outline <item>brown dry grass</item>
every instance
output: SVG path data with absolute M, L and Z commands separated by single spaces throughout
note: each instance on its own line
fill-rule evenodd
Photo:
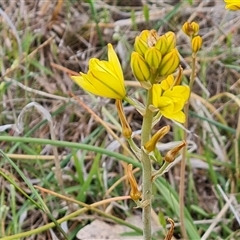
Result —
M 106 107 L 112 113 L 114 106 L 111 101 L 104 99 L 99 99 L 95 101 L 80 89 L 70 80 L 69 75 L 87 70 L 88 60 L 93 57 L 105 58 L 105 46 L 109 41 L 115 46 L 124 68 L 125 77 L 129 80 L 133 79 L 129 65 L 129 60 L 135 36 L 142 30 L 154 26 L 158 26 L 158 32 L 172 31 L 177 32 L 179 48 L 181 52 L 186 81 L 189 77 L 191 60 L 187 39 L 181 31 L 181 25 L 187 20 L 197 21 L 200 25 L 200 33 L 204 40 L 204 44 L 198 58 L 197 79 L 194 89 L 195 94 L 208 98 L 224 92 L 229 92 L 236 96 L 240 93 L 239 57 L 240 35 L 240 13 L 230 13 L 224 9 L 223 1 L 195 1 L 192 7 L 185 2 L 169 20 L 165 19 L 179 1 L 149 1 L 150 21 L 146 22 L 143 16 L 141 1 L 124 1 L 121 5 L 117 5 L 117 1 L 95 1 L 95 7 L 98 14 L 94 17 L 88 4 L 81 1 L 1 1 L 0 6 L 16 29 L 23 49 L 19 48 L 15 33 L 4 16 L 0 18 L 1 35 L 1 64 L 2 80 L 7 84 L 6 91 L 2 92 L 1 117 L 1 125 L 15 122 L 21 110 L 28 103 L 32 101 L 38 102 L 52 114 L 57 110 L 59 111 L 53 118 L 56 139 L 74 142 L 80 142 L 88 136 L 100 124 L 85 109 L 75 104 L 68 104 L 69 91 L 78 96 L 96 113 L 102 118 L 107 118 L 102 111 L 102 107 Z M 193 165 L 189 177 L 196 191 L 197 201 L 190 198 L 186 192 L 186 204 L 196 203 L 209 214 L 218 213 L 223 203 L 215 192 L 213 180 L 209 175 L 209 169 L 207 165 L 197 166 Z M 27 153 L 21 148 L 16 148 L 13 156 L 28 178 L 36 184 L 44 180 L 37 176 L 38 171 L 44 175 L 44 169 L 50 169 L 53 165 L 52 161 L 47 161 L 41 165 L 28 160 L 20 161 L 20 155 Z M 234 129 L 238 127 L 237 115 L 238 107 L 235 102 L 230 100 L 226 96 L 215 101 L 213 105 L 221 115 L 225 125 Z M 205 160 L 206 148 L 207 143 L 205 138 L 206 132 L 201 118 L 191 117 L 191 129 L 198 137 L 192 139 L 196 144 L 195 155 Z M 36 228 L 48 222 L 45 215 L 35 209 L 29 209 L 22 225 L 23 230 Z M 235 138 L 234 134 L 220 128 L 220 136 L 225 139 L 224 151 L 227 156 L 222 156 L 222 160 L 227 164 L 234 162 L 233 146 Z M 219 172 L 223 175 L 221 179 L 224 183 L 229 181 L 232 193 L 239 191 L 238 177 L 232 168 L 223 169 L 223 165 L 219 164 Z M 71 161 L 65 168 L 63 177 L 65 186 L 76 185 L 75 179 L 71 177 L 77 171 Z M 141 118 L 128 106 L 125 112 L 132 124 L 133 130 L 140 130 Z M 25 118 L 25 133 L 42 121 L 39 115 L 29 113 Z M 107 158 L 108 172 L 113 178 L 119 174 L 124 174 L 124 166 L 113 163 Z M 175 167 L 168 173 L 167 177 L 171 184 L 177 189 L 179 178 L 179 168 Z M 51 138 L 48 125 L 42 125 L 31 136 L 42 138 Z M 0 166 L 15 178 L 22 188 L 30 193 L 20 178 L 6 162 Z M 10 193 L 9 183 L 0 177 L 0 185 L 5 197 L 6 203 Z M 100 145 L 103 140 L 108 146 L 113 138 L 105 132 L 98 137 L 96 145 Z M 43 150 L 34 145 L 39 154 L 53 158 L 53 150 L 47 146 Z M 25 238 L 28 239 L 52 239 L 52 235 L 47 231 L 41 235 Z M 86 198 L 86 202 L 90 203 L 100 200 L 102 196 L 95 196 L 90 193 Z M 141 91 L 137 91 L 134 87 L 130 92 L 141 101 L 143 96 Z M 21 194 L 17 193 L 17 208 L 24 204 L 25 200 Z M 58 154 L 61 159 L 70 151 L 64 148 L 58 148 Z M 212 144 L 208 153 L 218 160 L 217 151 Z M 1 147 L 6 153 L 13 145 L 1 141 Z M 234 234 L 236 229 L 235 220 L 231 217 L 229 227 Z M 198 111 L 196 104 L 199 97 L 195 96 L 191 108 L 196 114 Z M 132 25 L 131 10 L 135 10 L 136 24 Z M 109 123 L 110 128 L 120 135 L 117 127 Z M 14 135 L 18 133 L 11 129 L 4 134 Z M 52 210 L 57 200 L 53 199 L 49 204 Z M 11 220 L 11 216 L 7 216 L 4 229 Z M 117 208 L 115 214 L 124 217 L 123 213 Z M 75 229 L 76 223 L 69 223 L 70 229 Z M 123 189 L 124 194 L 128 191 L 128 187 L 124 184 Z M 85 167 L 86 172 L 90 169 L 91 161 Z M 64 213 L 56 212 L 56 219 Z M 85 159 L 91 159 L 91 155 L 87 155 Z M 218 167 L 217 160 L 213 167 Z M 172 135 L 167 140 L 172 141 Z M 95 19 L 98 23 L 98 29 L 96 25 Z M 230 69 L 228 65 L 235 66 Z M 203 235 L 205 230 L 201 229 Z M 96 188 L 91 191 L 96 192 Z

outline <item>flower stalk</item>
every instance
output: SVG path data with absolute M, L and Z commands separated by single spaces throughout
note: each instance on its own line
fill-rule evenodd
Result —
M 182 236 L 184 239 L 188 239 L 188 237 L 187 233 L 184 218 L 185 220 L 184 208 L 185 204 L 184 203 L 185 180 L 186 162 L 187 154 L 187 150 L 185 147 L 183 150 L 180 171 L 179 198 L 180 212 L 180 216 L 181 228 Z M 196 36 L 198 32 L 199 28 L 198 24 L 194 23 L 185 23 L 184 25 L 188 24 L 188 26 L 195 26 L 191 28 L 195 30 L 193 35 L 188 34 L 188 32 L 184 30 L 183 26 L 183 31 L 190 37 L 192 49 L 192 66 L 189 84 L 190 92 L 192 92 L 192 90 L 195 78 L 196 70 L 196 55 L 197 53 L 200 49 L 202 44 L 202 40 L 200 36 Z M 184 128 L 188 130 L 188 122 L 189 108 L 189 104 L 190 94 L 184 107 L 184 111 L 186 118 L 185 122 L 184 123 Z M 184 135 L 183 137 L 185 143 L 187 140 L 187 131 L 184 131 Z
M 152 206 L 151 202 L 152 192 L 152 166 L 150 157 L 142 148 L 141 164 L 142 162 L 143 170 L 143 176 L 142 174 L 143 180 L 142 200 L 143 206 L 143 216 L 142 214 L 143 222 L 143 231 L 144 237 L 143 235 L 144 240 L 151 240 L 151 210 Z M 146 113 L 143 117 L 142 132 L 141 142 L 141 146 L 143 146 L 149 141 L 150 137 L 151 128 L 153 119 L 153 115 L 152 111 L 149 110 L 148 106 L 152 104 L 152 93 L 151 89 L 147 92 Z

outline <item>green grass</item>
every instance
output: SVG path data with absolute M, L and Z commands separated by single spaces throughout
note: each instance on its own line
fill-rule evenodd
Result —
M 125 178 L 127 164 L 131 163 L 136 168 L 141 168 L 139 161 L 127 152 L 109 131 L 110 128 L 117 136 L 121 138 L 121 129 L 113 101 L 88 95 L 76 86 L 70 79 L 68 69 L 78 72 L 86 70 L 88 61 L 91 57 L 106 58 L 106 52 L 102 50 L 109 41 L 118 49 L 119 56 L 124 64 L 124 74 L 128 80 L 134 80 L 131 74 L 129 58 L 135 38 L 144 27 L 156 29 L 160 32 L 173 31 L 178 34 L 177 43 L 181 53 L 184 70 L 184 83 L 188 83 L 191 61 L 189 43 L 181 31 L 182 24 L 189 18 L 200 23 L 200 34 L 205 41 L 197 59 L 197 76 L 202 86 L 195 82 L 190 107 L 189 140 L 193 141 L 195 148 L 187 153 L 187 159 L 185 194 L 185 224 L 189 239 L 230 239 L 239 237 L 239 225 L 234 214 L 238 207 L 240 199 L 239 124 L 239 57 L 239 27 L 236 21 L 237 15 L 224 9 L 224 5 L 214 6 L 225 16 L 220 20 L 212 11 L 213 6 L 203 5 L 198 6 L 195 1 L 182 1 L 175 5 L 155 3 L 158 6 L 111 6 L 106 3 L 101 5 L 95 1 L 64 1 L 63 7 L 55 22 L 51 22 L 51 12 L 39 6 L 35 11 L 32 5 L 26 6 L 25 18 L 20 15 L 17 20 L 14 16 L 15 9 L 7 11 L 8 17 L 5 24 L 0 23 L 1 54 L 0 67 L 2 73 L 0 89 L 1 112 L 0 125 L 12 124 L 12 126 L 2 131 L 0 137 L 1 150 L 0 171 L 0 239 L 28 239 L 32 236 L 48 239 L 51 235 L 50 228 L 60 238 L 61 233 L 65 234 L 64 239 L 75 239 L 78 231 L 98 216 L 105 221 L 130 227 L 126 234 L 135 235 L 141 234 L 141 227 L 129 221 L 127 217 L 139 215 L 141 210 L 135 208 L 134 201 L 123 198 L 117 202 L 116 197 L 129 196 L 129 185 Z M 175 221 L 174 238 L 181 239 L 179 193 L 180 163 L 176 163 L 170 170 L 154 182 L 153 211 L 158 228 L 154 233 L 154 239 L 165 238 L 168 228 L 167 216 Z M 167 123 L 172 126 L 171 131 L 163 140 L 164 144 L 182 140 L 184 131 L 182 127 L 164 119 L 161 126 Z M 134 131 L 138 131 L 141 126 L 141 116 L 130 106 L 124 105 L 125 112 Z M 76 95 L 106 123 L 108 128 L 104 128 L 92 114 L 68 97 L 70 90 Z M 132 97 L 143 103 L 146 91 L 135 86 L 128 86 Z M 27 105 L 33 102 L 40 104 L 42 111 L 33 107 L 28 109 L 19 121 L 18 117 Z M 226 209 L 217 225 L 206 235 L 214 222 L 225 206 Z M 226 202 L 219 186 L 230 200 L 233 196 L 232 207 L 226 206 Z M 44 10 L 42 17 L 35 12 L 35 19 L 30 18 L 30 12 Z M 49 26 L 43 32 L 39 31 L 41 24 L 41 20 Z M 16 123 L 23 124 L 23 132 L 17 132 Z M 135 175 L 141 186 L 141 169 Z M 160 11 L 157 19 L 153 13 L 154 8 Z M 125 26 L 119 25 L 125 18 L 129 18 Z M 142 14 L 144 19 L 139 23 L 138 14 Z M 34 216 L 39 216 L 40 222 L 34 221 Z M 164 154 L 166 150 L 160 143 L 160 148 Z M 63 227 L 62 222 L 67 222 L 67 230 Z M 139 142 L 138 133 L 134 139 Z M 155 130 L 159 129 L 161 125 L 156 125 Z M 110 188 L 117 182 L 116 188 Z M 232 19 L 231 26 L 227 19 Z M 89 205 L 100 203 L 94 207 Z M 48 40 L 54 35 L 54 40 Z M 59 166 L 61 171 L 55 171 Z M 207 15 L 208 21 L 203 17 Z M 122 139 L 122 144 L 127 145 Z

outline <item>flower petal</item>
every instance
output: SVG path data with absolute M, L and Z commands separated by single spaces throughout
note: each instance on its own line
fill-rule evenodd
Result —
M 174 103 L 171 98 L 165 97 L 160 97 L 159 100 L 158 109 L 159 107 L 160 111 L 166 111 L 170 113 L 174 111 Z
M 186 119 L 185 115 L 182 111 L 176 112 L 178 113 L 173 113 L 169 114 L 168 112 L 162 112 L 161 110 L 162 115 L 167 118 L 170 119 L 174 120 L 180 123 L 184 123 Z
M 158 107 L 161 94 L 162 94 L 162 89 L 160 85 L 161 84 L 154 84 L 152 88 L 152 104 L 156 107 Z
M 235 10 L 240 10 L 240 2 L 236 0 L 224 0 L 226 4 L 226 8 L 225 6 L 226 9 Z
M 187 86 L 181 86 L 177 85 L 179 86 L 175 86 L 171 89 L 169 89 L 164 92 L 163 96 L 167 96 L 171 98 L 183 98 L 186 102 L 189 98 L 190 92 L 190 88 Z
M 83 73 L 81 73 L 81 76 L 73 76 L 70 78 L 81 87 L 85 90 L 91 92 L 91 93 L 99 95 L 99 94 L 97 90 L 91 83 L 92 82 L 88 79 L 88 75 Z
M 118 58 L 111 44 L 108 44 L 108 60 L 109 62 L 112 66 L 116 75 L 117 75 L 118 79 L 121 80 L 123 85 L 124 85 L 124 79 L 122 69 Z
M 172 74 L 170 75 L 165 79 L 161 81 L 163 82 L 160 83 L 160 87 L 161 86 L 163 90 L 166 90 L 173 86 L 174 80 L 174 78 Z
M 118 99 L 122 99 L 125 97 L 126 93 L 125 88 L 123 88 L 121 84 L 117 79 L 105 72 L 95 71 L 89 73 L 89 78 L 91 79 L 92 83 L 97 90 L 102 93 L 100 96 L 104 96 L 109 98 Z

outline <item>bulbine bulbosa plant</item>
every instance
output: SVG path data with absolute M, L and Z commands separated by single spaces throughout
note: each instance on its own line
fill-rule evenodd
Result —
M 185 139 L 178 145 L 169 151 L 162 157 L 156 147 L 157 143 L 170 131 L 170 126 L 165 126 L 153 133 L 153 128 L 163 117 L 184 124 L 186 120 L 188 112 L 183 110 L 189 99 L 194 79 L 194 72 L 188 85 L 182 83 L 182 69 L 180 65 L 180 58 L 179 53 L 176 47 L 176 35 L 172 32 L 168 32 L 163 35 L 159 36 L 155 30 L 144 30 L 136 37 L 130 63 L 133 74 L 141 87 L 146 90 L 146 98 L 144 104 L 128 96 L 125 86 L 123 72 L 118 58 L 111 44 L 108 44 L 108 61 L 104 61 L 94 58 L 90 59 L 89 64 L 89 69 L 87 73 L 82 73 L 78 76 L 72 76 L 72 79 L 83 89 L 93 94 L 103 97 L 115 99 L 116 107 L 122 127 L 122 133 L 128 142 L 131 149 L 142 165 L 142 189 L 139 188 L 132 172 L 132 165 L 128 165 L 128 177 L 131 187 L 130 196 L 142 210 L 143 228 L 144 239 L 148 240 L 152 239 L 151 223 L 151 209 L 152 187 L 153 182 L 157 177 L 162 176 L 165 171 L 187 144 Z M 142 115 L 141 141 L 140 146 L 135 143 L 130 126 L 126 119 L 123 109 L 122 102 L 125 101 L 134 106 L 138 112 Z M 198 34 L 199 25 L 193 22 L 183 24 L 183 31 L 190 37 L 193 55 L 193 59 L 196 59 L 196 55 L 202 44 L 202 39 Z M 152 163 L 159 165 L 158 170 L 155 170 Z M 174 221 L 169 220 L 171 224 Z

